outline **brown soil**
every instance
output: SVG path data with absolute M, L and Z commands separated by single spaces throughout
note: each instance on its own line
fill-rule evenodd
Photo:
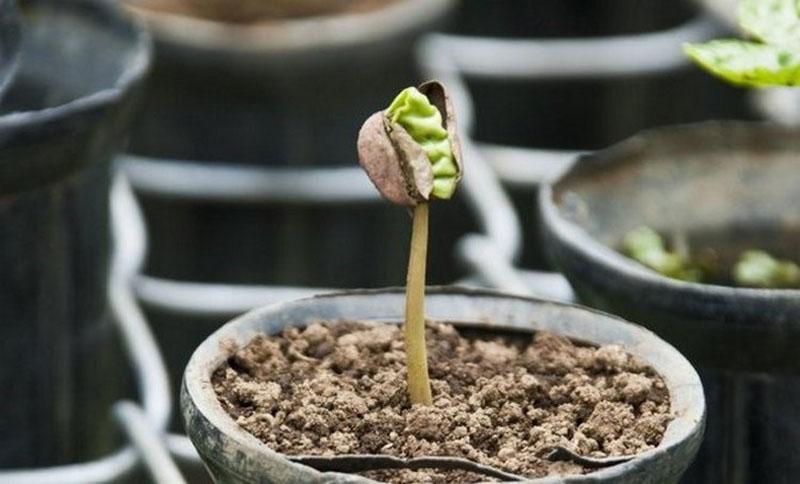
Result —
M 131 4 L 141 9 L 175 14 L 229 23 L 249 24 L 287 19 L 328 15 L 366 12 L 397 1 L 398 0 L 134 0 L 128 0 Z
M 222 405 L 238 424 L 275 450 L 290 455 L 383 454 L 407 457 L 438 455 L 462 457 L 528 477 L 591 472 L 577 463 L 548 461 L 545 454 L 557 445 L 586 456 L 599 457 L 634 454 L 657 446 L 671 417 L 668 392 L 662 379 L 654 371 L 616 346 L 595 347 L 578 345 L 554 334 L 537 334 L 533 340 L 496 336 L 480 339 L 459 332 L 448 324 L 429 324 L 427 331 L 434 406 L 410 406 L 406 396 L 404 348 L 400 327 L 338 321 L 311 325 L 306 330 L 287 329 L 279 336 L 257 336 L 245 347 L 235 352 L 213 376 L 213 384 Z M 474 482 L 469 474 L 407 470 L 370 472 L 367 476 L 392 482 Z

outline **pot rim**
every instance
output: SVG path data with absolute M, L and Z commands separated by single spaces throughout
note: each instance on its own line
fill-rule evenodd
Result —
M 765 289 L 727 286 L 683 281 L 666 277 L 639 264 L 599 241 L 577 224 L 564 217 L 554 199 L 559 183 L 586 165 L 610 165 L 622 159 L 629 159 L 631 151 L 639 151 L 643 143 L 649 138 L 684 131 L 698 131 L 704 136 L 736 130 L 759 130 L 784 136 L 796 136 L 794 130 L 765 122 L 731 121 L 705 121 L 697 123 L 680 124 L 645 130 L 635 135 L 596 152 L 577 156 L 570 168 L 557 179 L 541 186 L 538 200 L 544 228 L 550 237 L 588 261 L 637 285 L 643 291 L 667 290 L 697 301 L 701 304 L 699 310 L 703 312 L 702 306 L 707 306 L 709 314 L 717 314 L 729 307 L 731 300 L 743 301 L 753 304 L 773 303 L 778 299 L 797 305 L 800 300 L 800 289 Z
M 649 330 L 612 315 L 583 306 L 509 294 L 483 289 L 470 289 L 451 286 L 428 287 L 426 294 L 429 299 L 451 296 L 473 299 L 480 298 L 523 304 L 530 308 L 537 307 L 545 314 L 548 310 L 572 313 L 574 320 L 581 314 L 594 325 L 600 322 L 611 325 L 608 334 L 618 331 L 637 337 L 637 345 L 623 345 L 624 349 L 650 364 L 665 380 L 669 389 L 674 417 L 668 426 L 661 443 L 656 448 L 637 454 L 629 461 L 582 475 L 568 476 L 571 482 L 584 482 L 621 475 L 667 452 L 671 449 L 695 440 L 698 446 L 705 424 L 705 400 L 699 376 L 686 358 L 673 347 Z M 245 344 L 258 332 L 258 322 L 308 304 L 322 304 L 333 299 L 340 299 L 377 296 L 395 296 L 400 299 L 406 290 L 401 287 L 380 289 L 352 290 L 316 296 L 255 309 L 222 326 L 205 340 L 193 353 L 184 373 L 181 396 L 185 416 L 190 411 L 198 414 L 204 422 L 227 440 L 226 445 L 246 449 L 252 454 L 265 455 L 285 466 L 298 466 L 240 427 L 221 406 L 211 383 L 211 376 L 233 349 Z M 523 324 L 509 322 L 494 328 L 526 329 L 530 331 L 557 331 L 547 325 L 550 321 L 537 319 Z M 581 340 L 580 326 L 589 325 L 587 320 L 559 332 L 572 339 Z M 529 482 L 560 482 L 564 476 L 549 476 Z M 614 341 L 584 340 L 596 344 L 610 344 Z M 650 351 L 656 362 L 639 354 Z M 389 316 L 374 320 L 388 322 Z M 471 321 L 483 324 L 487 321 Z
M 18 111 L 0 116 L 0 130 L 14 129 L 24 125 L 43 125 L 57 122 L 67 116 L 82 112 L 101 111 L 118 102 L 131 87 L 142 79 L 149 68 L 152 45 L 151 37 L 142 23 L 125 15 L 115 3 L 107 0 L 75 0 L 68 2 L 56 0 L 37 0 L 37 3 L 56 5 L 60 8 L 69 8 L 81 12 L 88 18 L 107 29 L 118 29 L 126 31 L 132 38 L 130 60 L 111 86 L 56 106 L 36 110 Z
M 364 12 L 335 14 L 275 21 L 249 25 L 229 23 L 164 12 L 157 12 L 136 6 L 136 0 L 124 0 L 124 6 L 140 15 L 152 30 L 158 40 L 165 43 L 208 52 L 257 55 L 266 56 L 308 51 L 336 49 L 377 42 L 400 35 L 436 20 L 454 4 L 454 0 L 398 0 L 388 5 Z

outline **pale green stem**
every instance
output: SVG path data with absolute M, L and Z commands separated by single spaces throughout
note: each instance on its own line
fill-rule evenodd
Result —
M 411 404 L 432 405 L 431 389 L 428 372 L 425 336 L 425 308 L 424 304 L 425 290 L 427 246 L 428 238 L 428 204 L 423 202 L 416 205 L 413 214 L 412 233 L 406 287 L 406 306 L 404 330 L 408 373 L 407 378 L 409 395 Z

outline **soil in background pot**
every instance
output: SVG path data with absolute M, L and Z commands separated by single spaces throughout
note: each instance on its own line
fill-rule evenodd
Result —
M 577 463 L 550 461 L 545 456 L 558 445 L 585 456 L 600 457 L 636 454 L 658 446 L 671 417 L 669 395 L 664 381 L 653 370 L 617 346 L 589 347 L 556 335 L 539 333 L 531 340 L 529 336 L 481 332 L 481 336 L 447 324 L 429 323 L 427 333 L 434 406 L 410 406 L 406 395 L 404 346 L 401 327 L 342 321 L 333 324 L 322 322 L 303 329 L 287 328 L 278 336 L 260 335 L 233 354 L 211 379 L 221 404 L 239 425 L 276 451 L 289 455 L 386 454 L 402 457 L 441 455 L 461 457 L 529 477 L 592 472 Z M 427 470 L 371 471 L 366 476 L 389 482 L 475 482 L 474 474 Z
M 295 18 L 363 12 L 374 10 L 399 0 L 239 0 L 139 0 L 133 3 L 138 8 L 154 11 L 158 11 L 223 22 L 247 24 Z

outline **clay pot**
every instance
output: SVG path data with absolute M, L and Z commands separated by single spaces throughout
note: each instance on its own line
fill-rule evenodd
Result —
M 557 267 L 567 276 L 581 301 L 645 325 L 682 351 L 701 370 L 710 410 L 708 438 L 697 462 L 706 478 L 717 483 L 745 478 L 778 483 L 783 477 L 800 472 L 796 451 L 785 443 L 800 440 L 800 394 L 796 376 L 800 371 L 797 349 L 800 344 L 800 290 L 767 290 L 682 282 L 660 276 L 615 251 L 625 232 L 645 224 L 663 233 L 687 238 L 689 246 L 712 246 L 717 252 L 723 266 L 729 266 L 744 249 L 757 247 L 800 262 L 800 220 L 795 213 L 800 201 L 797 179 L 797 157 L 800 152 L 800 139 L 795 131 L 765 124 L 734 122 L 711 122 L 702 124 L 671 127 L 645 132 L 610 148 L 581 158 L 560 180 L 542 190 L 540 202 L 549 251 Z
M 444 320 L 475 329 L 493 327 L 485 321 L 493 321 L 515 332 L 545 330 L 593 344 L 621 344 L 627 351 L 648 363 L 665 379 L 676 418 L 669 424 L 663 441 L 657 448 L 639 455 L 628 462 L 599 470 L 589 475 L 555 479 L 559 482 L 642 482 L 643 476 L 650 482 L 675 482 L 690 463 L 702 439 L 705 405 L 699 378 L 687 361 L 675 350 L 648 331 L 614 317 L 575 306 L 488 292 L 451 288 L 430 288 L 426 299 L 427 315 L 434 320 Z M 348 292 L 285 303 L 255 310 L 227 324 L 212 335 L 197 349 L 186 368 L 181 395 L 181 405 L 188 434 L 216 481 L 222 483 L 271 482 L 291 483 L 332 482 L 375 482 L 359 476 L 342 474 L 346 469 L 329 469 L 324 473 L 307 466 L 291 462 L 286 456 L 276 453 L 238 426 L 220 405 L 210 382 L 212 374 L 230 355 L 220 343 L 231 340 L 237 347 L 246 344 L 258 331 L 274 335 L 287 326 L 303 326 L 317 320 L 358 319 L 398 323 L 402 320 L 404 297 L 403 289 L 376 290 Z M 539 482 L 557 482 L 550 478 Z
M 0 302 L 0 369 L 0 385 L 3 397 L 0 402 L 0 468 L 51 465 L 96 457 L 113 447 L 114 428 L 110 414 L 111 403 L 124 394 L 124 361 L 115 345 L 117 339 L 106 302 L 108 246 L 108 185 L 111 156 L 118 147 L 150 58 L 149 36 L 109 2 L 96 0 L 30 0 L 21 4 L 22 51 L 17 72 L 3 99 L 0 120 Z M 5 16 L 8 2 L 0 2 Z

